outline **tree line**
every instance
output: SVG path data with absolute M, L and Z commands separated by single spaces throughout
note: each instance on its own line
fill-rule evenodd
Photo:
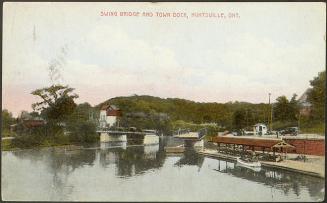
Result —
M 184 99 L 174 98 L 162 98 L 145 95 L 136 95 L 124 97 L 116 97 L 105 101 L 93 107 L 89 103 L 76 104 L 75 100 L 78 96 L 71 87 L 62 85 L 52 85 L 48 87 L 34 90 L 32 93 L 42 101 L 32 104 L 33 112 L 23 112 L 32 117 L 39 117 L 47 121 L 44 126 L 25 132 L 23 127 L 17 134 L 28 134 L 31 136 L 38 136 L 37 142 L 50 143 L 60 139 L 62 143 L 81 142 L 94 142 L 97 138 L 95 131 L 98 124 L 99 112 L 102 106 L 108 104 L 116 105 L 122 110 L 123 114 L 119 122 L 122 127 L 135 127 L 141 129 L 156 129 L 160 133 L 171 135 L 176 130 L 180 128 L 187 128 L 193 130 L 198 130 L 204 127 L 208 128 L 211 135 L 216 135 L 218 131 L 229 130 L 252 129 L 252 126 L 257 123 L 268 123 L 270 116 L 272 110 L 273 114 L 273 123 L 274 129 L 282 128 L 288 125 L 297 125 L 301 122 L 302 126 L 309 127 L 317 124 L 324 125 L 325 115 L 325 70 L 310 81 L 311 88 L 309 88 L 307 100 L 311 105 L 311 115 L 301 116 L 300 113 L 301 106 L 295 93 L 289 100 L 286 96 L 279 96 L 273 104 L 262 103 L 256 104 L 245 102 L 235 102 L 219 103 L 213 102 L 209 103 L 197 102 Z M 24 113 L 18 118 L 13 118 L 12 114 L 4 109 L 2 112 L 2 134 L 8 134 L 10 125 L 17 123 L 22 119 Z M 26 138 L 21 140 L 17 139 L 17 143 L 25 144 L 29 142 L 25 136 L 20 136 Z

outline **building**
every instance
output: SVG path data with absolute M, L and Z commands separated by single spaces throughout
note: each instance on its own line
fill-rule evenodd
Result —
M 100 111 L 100 116 L 99 123 L 101 128 L 116 126 L 119 126 L 119 120 L 122 114 L 120 109 L 114 105 L 103 105 Z
M 266 125 L 262 123 L 258 123 L 254 125 L 253 128 L 254 133 L 259 135 L 263 135 L 267 134 L 268 129 Z
M 299 97 L 298 102 L 300 106 L 300 115 L 305 116 L 309 116 L 311 113 L 312 108 L 312 104 L 307 100 L 309 91 L 310 91 L 310 88 L 309 88 Z
M 44 126 L 46 123 L 47 122 L 43 119 L 39 117 L 24 117 L 24 118 L 20 120 L 17 124 L 10 125 L 10 131 L 13 132 L 26 132 L 31 130 L 37 128 Z

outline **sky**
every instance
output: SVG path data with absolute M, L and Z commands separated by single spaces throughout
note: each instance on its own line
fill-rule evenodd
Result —
M 38 98 L 30 94 L 33 90 L 59 83 L 73 87 L 78 95 L 77 103 L 87 102 L 94 106 L 114 96 L 149 95 L 165 98 L 182 98 L 200 102 L 216 102 L 243 101 L 255 103 L 268 103 L 268 94 L 271 93 L 271 102 L 283 94 L 289 98 L 295 93 L 300 96 L 310 85 L 310 81 L 321 71 L 325 70 L 326 20 L 326 4 L 317 2 L 291 3 L 137 3 L 76 3 L 4 2 L 3 23 L 2 88 L 2 108 L 7 109 L 16 116 L 23 110 L 32 111 L 31 104 L 38 101 Z M 191 13 L 224 13 L 226 18 L 191 17 Z M 187 17 L 156 17 L 156 12 L 175 13 L 186 13 Z M 120 16 L 120 12 L 140 12 L 139 16 Z M 118 16 L 101 16 L 101 12 L 117 12 Z M 142 16 L 143 12 L 154 13 L 153 17 Z M 230 13 L 237 13 L 239 17 L 229 18 Z

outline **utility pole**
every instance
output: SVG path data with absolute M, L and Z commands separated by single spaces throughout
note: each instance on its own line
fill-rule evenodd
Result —
M 270 99 L 271 93 L 269 93 L 269 100 L 270 114 L 270 119 L 268 119 L 269 123 L 269 128 L 271 132 L 272 130 L 272 104 L 270 104 Z

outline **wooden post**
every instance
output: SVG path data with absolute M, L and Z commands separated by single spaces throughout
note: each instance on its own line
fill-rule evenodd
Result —
M 275 158 L 275 148 L 273 148 L 273 155 Z

